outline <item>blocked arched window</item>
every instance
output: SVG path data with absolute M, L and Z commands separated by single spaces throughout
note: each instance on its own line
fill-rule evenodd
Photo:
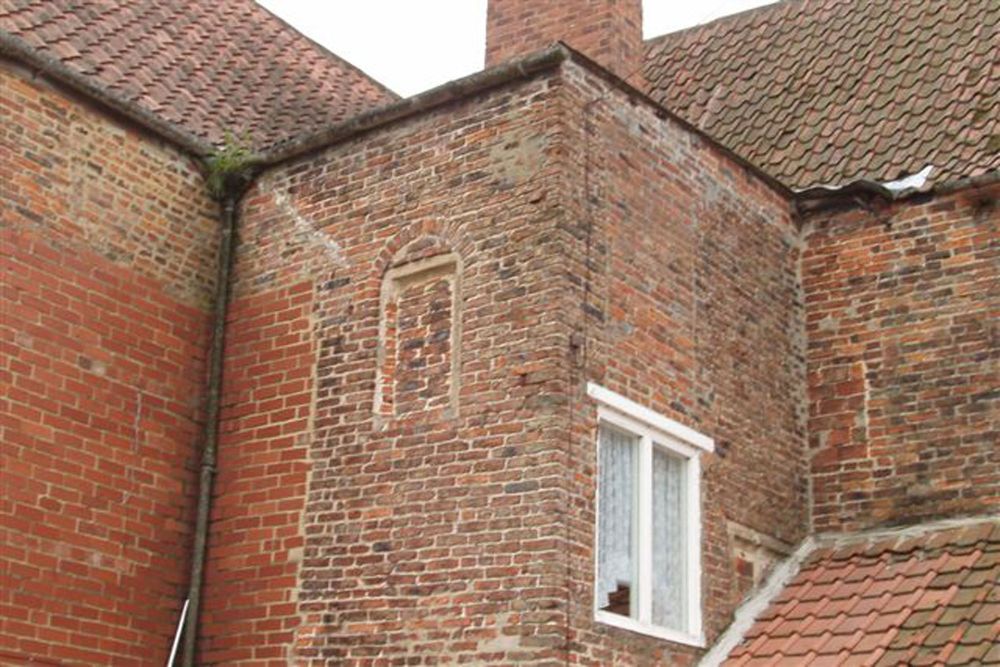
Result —
M 458 407 L 461 349 L 461 261 L 457 254 L 449 251 L 433 254 L 405 252 L 417 244 L 411 244 L 386 271 L 382 280 L 380 298 L 380 314 L 374 411 L 377 416 L 393 418 L 420 413 L 429 419 L 457 416 Z

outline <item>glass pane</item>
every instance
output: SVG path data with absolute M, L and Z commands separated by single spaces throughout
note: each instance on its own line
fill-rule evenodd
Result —
M 686 628 L 686 572 L 684 534 L 684 460 L 653 447 L 652 500 L 653 525 L 652 588 L 652 624 L 682 630 Z
M 599 497 L 598 554 L 598 608 L 604 611 L 631 617 L 637 617 L 637 560 L 636 556 L 637 520 L 637 483 L 638 437 L 601 424 L 599 431 L 598 489 Z

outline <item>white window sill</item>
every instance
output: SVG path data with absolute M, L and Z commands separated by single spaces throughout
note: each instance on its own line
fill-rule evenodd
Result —
M 684 632 L 660 626 L 643 623 L 621 615 L 597 610 L 595 614 L 594 620 L 599 623 L 672 642 L 699 648 L 706 648 L 704 637 L 697 637 Z

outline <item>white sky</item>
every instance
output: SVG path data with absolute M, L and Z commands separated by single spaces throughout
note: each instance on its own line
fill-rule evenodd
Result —
M 485 45 L 486 0 L 258 0 L 261 4 L 311 38 L 363 70 L 401 95 L 408 96 L 482 69 Z M 645 38 L 660 35 L 768 3 L 774 0 L 643 0 Z

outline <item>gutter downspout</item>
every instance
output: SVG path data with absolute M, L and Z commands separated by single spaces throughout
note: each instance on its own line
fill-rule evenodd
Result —
M 215 478 L 223 370 L 223 355 L 233 259 L 233 252 L 237 223 L 236 207 L 244 189 L 227 182 L 220 197 L 222 208 L 222 226 L 217 271 L 207 386 L 206 412 L 203 430 L 202 449 L 194 541 L 192 551 L 187 615 L 183 632 L 184 638 L 183 667 L 193 667 L 195 658 L 202 586 L 207 545 L 213 483 Z

